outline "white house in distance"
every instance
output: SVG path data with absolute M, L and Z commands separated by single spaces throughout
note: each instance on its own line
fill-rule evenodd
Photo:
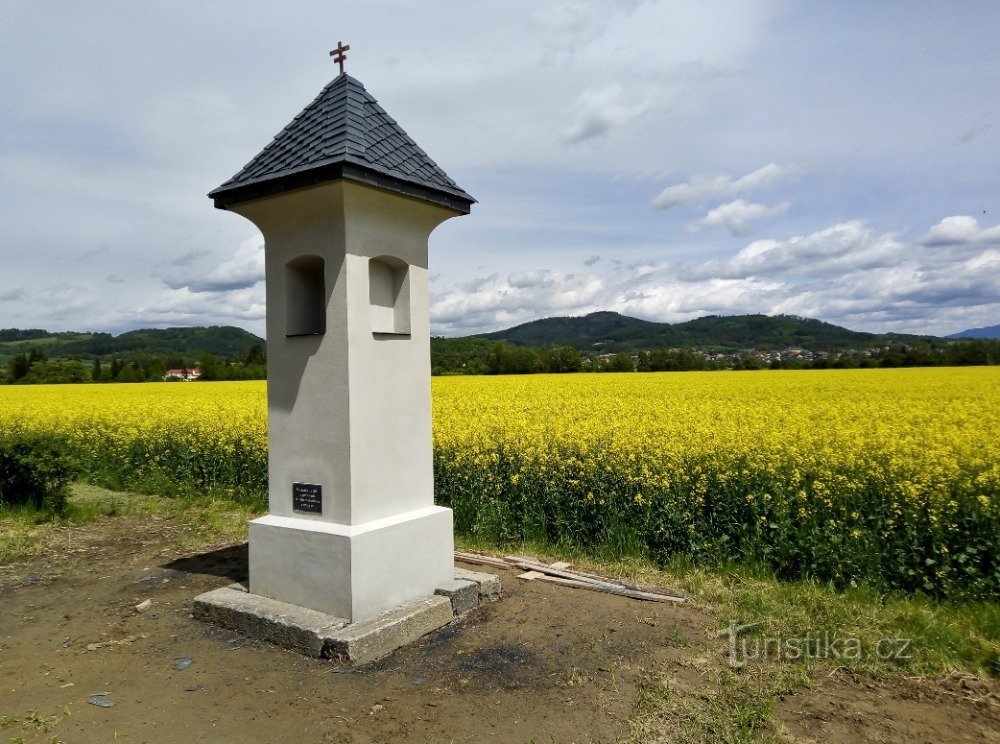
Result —
M 168 369 L 163 377 L 164 382 L 173 379 L 184 381 L 191 381 L 199 379 L 201 376 L 201 370 L 198 368 L 193 368 L 189 369 Z

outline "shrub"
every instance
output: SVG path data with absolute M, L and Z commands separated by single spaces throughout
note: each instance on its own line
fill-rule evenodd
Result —
M 60 513 L 65 509 L 69 486 L 78 469 L 65 454 L 57 441 L 50 438 L 7 435 L 0 437 L 0 506 L 26 505 L 40 511 Z

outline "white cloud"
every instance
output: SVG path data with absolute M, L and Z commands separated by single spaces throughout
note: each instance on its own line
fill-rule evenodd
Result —
M 851 221 L 785 240 L 768 239 L 751 242 L 729 259 L 704 261 L 693 265 L 641 262 L 578 275 L 546 270 L 517 272 L 475 289 L 471 284 L 446 289 L 432 297 L 432 323 L 435 333 L 453 335 L 493 330 L 542 317 L 580 314 L 609 309 L 653 320 L 677 322 L 710 314 L 783 313 L 815 317 L 860 330 L 951 333 L 965 322 L 980 323 L 1000 312 L 1000 248 L 986 247 L 955 261 L 942 262 L 929 247 L 902 242 L 893 233 L 881 232 L 861 221 Z
M 947 217 L 932 227 L 922 241 L 925 246 L 944 246 L 979 245 L 986 244 L 1000 244 L 1000 225 L 989 228 L 980 228 L 978 220 L 974 217 L 965 215 Z
M 862 221 L 849 221 L 802 236 L 796 236 L 784 241 L 770 239 L 753 241 L 728 259 L 707 261 L 685 271 L 685 275 L 693 279 L 708 279 L 714 277 L 739 278 L 770 275 L 792 275 L 804 277 L 829 276 L 852 270 L 869 269 L 889 266 L 907 257 L 907 246 L 898 242 L 891 233 L 879 233 Z
M 248 288 L 226 291 L 194 291 L 185 288 L 167 290 L 147 305 L 138 308 L 133 315 L 134 321 L 141 324 L 164 325 L 206 324 L 221 322 L 236 324 L 260 322 L 265 318 L 264 286 L 253 286 Z
M 723 198 L 792 181 L 801 176 L 803 169 L 798 166 L 784 166 L 774 163 L 770 163 L 737 179 L 726 174 L 712 177 L 696 176 L 687 182 L 667 187 L 652 199 L 649 206 L 654 210 L 665 210 L 677 206 L 717 198 Z
M 253 286 L 264 280 L 264 246 L 257 237 L 244 241 L 233 257 L 223 263 L 203 277 L 165 278 L 163 283 L 171 289 L 185 288 L 194 293 L 222 292 L 248 288 Z
M 725 225 L 733 236 L 744 236 L 750 234 L 752 230 L 749 223 L 754 220 L 758 220 L 786 214 L 791 203 L 786 201 L 772 207 L 758 203 L 749 203 L 742 199 L 733 200 L 708 211 L 702 219 L 695 223 L 695 227 L 710 227 L 720 225 Z

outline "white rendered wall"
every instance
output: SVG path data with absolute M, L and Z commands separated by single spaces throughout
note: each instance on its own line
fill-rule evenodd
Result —
M 425 510 L 433 505 L 427 240 L 434 227 L 458 213 L 428 203 L 352 182 L 336 181 L 238 204 L 228 208 L 253 221 L 264 234 L 267 304 L 269 465 L 269 510 L 271 517 L 289 517 L 251 528 L 251 591 L 298 604 L 323 584 L 312 579 L 282 590 L 297 573 L 299 537 L 307 553 L 311 574 L 327 572 L 338 581 L 337 599 L 316 599 L 313 607 L 354 620 L 375 612 L 374 595 L 396 603 L 401 592 L 420 597 L 426 587 L 452 578 L 451 513 L 447 511 L 447 539 L 442 539 L 442 515 L 429 519 Z M 304 256 L 322 257 L 326 313 L 324 334 L 286 337 L 286 265 Z M 374 258 L 405 273 L 408 308 L 395 308 L 392 328 L 406 330 L 399 318 L 408 319 L 409 333 L 383 333 L 390 321 L 381 294 L 373 317 L 370 260 Z M 348 545 L 356 535 L 367 535 L 364 545 L 389 545 L 365 527 L 380 520 L 397 520 L 408 514 L 428 527 L 382 529 L 377 534 L 406 534 L 405 558 L 390 550 L 379 559 L 370 549 Z M 299 513 L 292 509 L 292 482 L 322 485 L 323 514 Z M 312 520 L 353 529 L 334 528 L 327 543 L 339 545 L 326 553 L 315 546 L 326 544 L 309 524 Z M 409 578 L 400 585 L 367 586 L 375 574 L 393 571 Z M 383 561 L 376 567 L 355 563 Z M 306 534 L 296 536 L 298 523 Z M 342 563 L 355 561 L 348 571 Z

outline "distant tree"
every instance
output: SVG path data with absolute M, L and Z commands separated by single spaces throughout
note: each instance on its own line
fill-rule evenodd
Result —
M 86 366 L 79 360 L 55 360 L 51 361 L 46 359 L 33 363 L 27 375 L 18 382 L 25 384 L 51 384 L 82 383 L 88 381 L 90 376 Z
M 1000 346 L 1000 342 L 975 339 L 956 342 L 949 347 L 946 353 L 948 363 L 956 365 L 985 365 L 999 362 L 1000 358 L 991 359 L 991 351 L 996 354 L 995 349 Z
M 248 352 L 244 361 L 244 367 L 265 365 L 266 359 L 264 348 L 259 344 L 254 344 Z
M 131 362 L 123 364 L 116 379 L 120 382 L 144 382 L 146 378 L 141 366 L 135 362 Z
M 30 369 L 31 363 L 28 357 L 22 353 L 11 359 L 8 365 L 10 377 L 12 381 L 16 381 L 25 377 L 28 373 Z
M 487 356 L 486 363 L 487 374 L 529 374 L 537 371 L 539 367 L 539 360 L 538 355 L 533 349 L 525 347 L 516 347 L 504 341 L 499 341 L 492 348 Z
M 142 368 L 144 379 L 148 381 L 161 381 L 165 375 L 167 369 L 163 358 L 159 356 L 146 355 L 135 358 L 135 362 Z
M 583 360 L 580 352 L 569 346 L 554 346 L 542 349 L 538 352 L 539 366 L 539 371 L 554 373 L 562 373 L 577 372 L 581 370 Z
M 901 349 L 897 348 L 892 348 L 883 355 L 880 360 L 880 366 L 894 368 L 903 366 L 905 361 L 904 355 Z
M 208 352 L 199 355 L 198 364 L 201 373 L 200 380 L 212 381 L 225 379 L 225 366 L 216 356 Z
M 631 372 L 635 371 L 635 365 L 632 356 L 626 352 L 617 352 L 609 361 L 607 367 L 607 371 L 614 372 Z
M 99 358 L 95 358 L 93 361 L 91 373 L 91 380 L 94 382 L 99 382 L 102 377 L 102 367 L 101 362 Z

